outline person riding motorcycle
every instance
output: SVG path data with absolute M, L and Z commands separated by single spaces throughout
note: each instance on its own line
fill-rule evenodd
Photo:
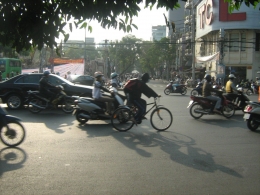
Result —
M 177 90 L 176 89 L 176 87 L 180 84 L 181 80 L 180 76 L 178 75 L 177 75 L 175 80 L 174 83 L 173 85 L 172 83 L 173 91 Z
M 236 77 L 233 75 L 235 74 L 231 74 L 228 76 L 229 80 L 226 84 L 226 88 L 227 98 L 232 100 L 236 98 L 237 96 L 237 88 L 235 86 L 234 82 L 233 82 Z
M 204 77 L 205 81 L 206 80 L 203 85 L 202 90 L 202 96 L 210 100 L 216 101 L 213 111 L 214 112 L 220 114 L 222 113 L 219 111 L 221 104 L 221 98 L 220 98 L 216 96 L 211 95 L 211 92 L 219 92 L 218 90 L 213 88 L 211 82 L 211 75 L 207 74 Z
M 94 73 L 94 78 L 95 76 L 96 80 L 93 85 L 94 85 L 94 90 L 93 88 L 92 95 L 93 99 L 97 101 L 104 102 L 106 103 L 107 110 L 107 114 L 111 114 L 112 111 L 111 106 L 112 108 L 112 103 L 114 100 L 113 98 L 107 97 L 102 96 L 102 94 L 100 90 L 102 90 L 106 92 L 110 93 L 110 92 L 107 88 L 103 87 L 103 81 L 102 83 L 103 78 L 103 74 L 99 71 Z
M 139 125 L 142 121 L 142 119 L 146 119 L 144 116 L 146 112 L 146 105 L 147 105 L 145 100 L 141 98 L 142 93 L 149 98 L 152 97 L 156 98 L 161 96 L 157 94 L 157 93 L 146 84 L 147 83 L 149 82 L 150 77 L 148 73 L 144 73 L 141 78 L 141 80 L 137 79 L 138 78 L 131 79 L 127 82 L 124 88 L 124 92 L 126 95 L 129 103 L 133 103 L 138 109 L 136 114 L 134 117 L 135 122 Z
M 118 88 L 119 86 L 118 78 L 118 74 L 115 72 L 110 74 L 112 75 L 110 76 L 111 78 L 111 83 L 112 87 Z
M 49 78 L 50 72 L 47 70 L 45 70 L 42 77 L 39 82 L 39 90 L 40 94 L 44 96 L 44 97 L 48 97 L 52 103 L 55 108 L 57 103 L 59 99 L 60 98 L 56 98 L 55 99 L 56 95 L 54 92 L 50 91 L 50 89 L 54 89 L 58 88 L 54 85 L 53 85 L 49 82 Z

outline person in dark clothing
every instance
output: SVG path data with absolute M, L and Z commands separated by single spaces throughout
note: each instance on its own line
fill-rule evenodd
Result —
M 145 117 L 144 116 L 146 112 L 146 101 L 143 99 L 141 97 L 142 94 L 146 95 L 148 98 L 152 97 L 156 98 L 161 96 L 157 94 L 157 93 L 146 84 L 149 80 L 150 78 L 148 73 L 144 73 L 141 78 L 141 80 L 134 78 L 136 79 L 130 79 L 126 84 L 124 88 L 124 91 L 126 95 L 129 102 L 134 104 L 138 109 L 134 119 L 139 125 Z
M 212 92 L 220 92 L 216 89 L 212 88 L 211 81 L 211 75 L 206 74 L 204 78 L 206 80 L 203 85 L 202 90 L 202 96 L 210 100 L 216 101 L 215 106 L 213 112 L 220 114 L 222 113 L 219 110 L 219 109 L 221 105 L 221 98 L 220 98 L 216 96 L 212 96 L 211 93 Z
M 49 98 L 53 105 L 56 106 L 56 104 L 58 100 L 58 98 L 55 99 L 56 95 L 54 92 L 50 91 L 50 89 L 53 89 L 58 88 L 56 86 L 51 84 L 48 79 L 50 73 L 47 69 L 45 72 L 44 70 L 43 77 L 40 79 L 39 84 L 39 90 L 40 94 L 44 96 L 45 97 Z

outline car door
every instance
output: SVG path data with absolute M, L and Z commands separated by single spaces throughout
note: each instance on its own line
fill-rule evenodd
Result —
M 25 75 L 21 77 L 14 82 L 14 86 L 20 89 L 23 95 L 23 97 L 27 97 L 28 93 L 26 92 L 30 90 L 33 91 L 38 91 L 39 89 L 39 81 L 41 77 L 41 75 L 33 74 L 27 74 L 29 75 Z

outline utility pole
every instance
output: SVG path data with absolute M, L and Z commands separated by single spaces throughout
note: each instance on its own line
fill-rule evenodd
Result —
M 191 40 L 192 57 L 192 85 L 196 84 L 195 83 L 195 24 L 194 26 L 195 20 L 195 14 L 194 9 L 195 5 L 194 4 L 194 0 L 192 0 L 192 18 L 191 33 L 192 33 Z
M 83 71 L 85 75 L 86 65 L 86 61 L 87 57 L 86 52 L 86 27 L 85 29 L 84 42 L 84 70 Z

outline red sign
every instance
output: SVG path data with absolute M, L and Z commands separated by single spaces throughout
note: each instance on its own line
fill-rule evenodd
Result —
M 63 64 L 78 63 L 84 63 L 84 59 L 83 58 L 77 59 L 70 59 L 56 58 L 50 58 L 49 61 L 50 63 L 57 64 Z

